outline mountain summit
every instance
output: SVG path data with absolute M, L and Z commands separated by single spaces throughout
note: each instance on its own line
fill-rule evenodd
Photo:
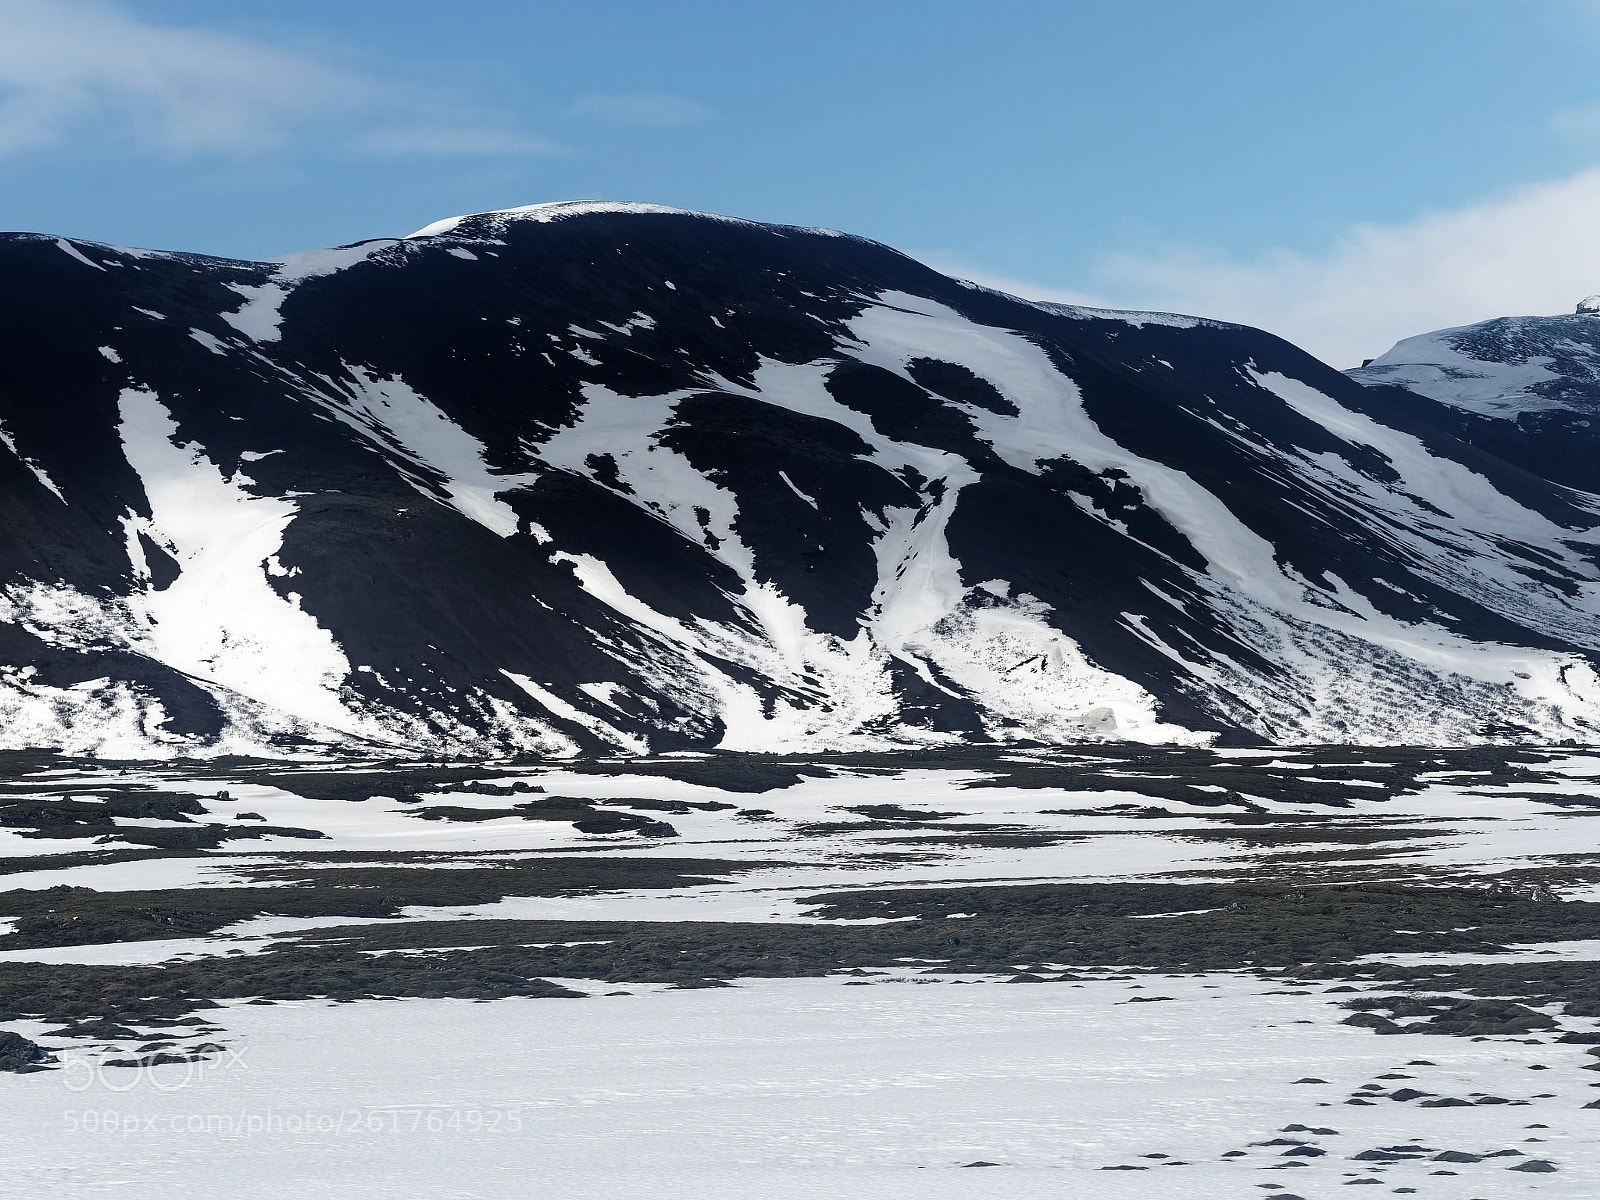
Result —
M 969 741 L 1214 740 L 1448 743 L 1597 736 L 1600 502 L 1462 435 L 1459 404 L 1378 363 L 1358 383 L 1265 332 L 1197 318 L 1034 304 L 957 281 L 863 238 L 639 205 L 567 203 L 453 218 L 410 235 L 258 263 L 127 249 L 28 233 L 0 236 L 0 505 L 0 738 L 108 755 L 271 753 L 318 744 L 393 753 L 452 754 L 856 749 Z

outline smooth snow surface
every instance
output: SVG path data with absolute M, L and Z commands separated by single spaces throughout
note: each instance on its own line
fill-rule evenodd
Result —
M 634 993 L 585 999 L 230 1006 L 214 1016 L 236 1047 L 204 1073 L 186 1064 L 107 1076 L 114 1093 L 84 1067 L 5 1080 L 4 1196 L 101 1190 L 162 1200 L 211 1197 L 222 1178 L 231 1197 L 479 1197 L 530 1194 L 571 1198 L 743 1196 L 1031 1196 L 1236 1198 L 1272 1182 L 1316 1198 L 1370 1173 L 1349 1156 L 1398 1141 L 1481 1154 L 1509 1146 L 1561 1161 L 1559 1173 L 1527 1177 L 1492 1158 L 1437 1181 L 1431 1155 L 1387 1165 L 1383 1191 L 1411 1186 L 1424 1195 L 1590 1197 L 1600 1188 L 1600 1129 L 1573 1101 L 1586 1098 L 1581 1047 L 1532 1047 L 1435 1036 L 1384 1038 L 1330 1022 L 1330 1001 L 1226 974 L 1016 987 L 984 979 L 880 971 L 865 988 L 834 980 L 751 981 L 709 992 L 606 988 Z M 1532 1061 L 1556 1064 L 1539 1082 L 1558 1097 L 1507 1110 L 1318 1107 L 1409 1058 L 1428 1058 L 1425 1085 L 1521 1095 Z M 1261 1147 L 1291 1122 L 1339 1131 L 1290 1139 L 1324 1150 L 1323 1157 L 1284 1159 L 1285 1144 Z M 1537 1149 L 1515 1126 L 1542 1123 Z M 1166 1003 L 1127 1004 L 1159 990 Z

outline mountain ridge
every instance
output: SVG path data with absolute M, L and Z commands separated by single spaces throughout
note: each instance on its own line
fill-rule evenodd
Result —
M 1600 502 L 1457 436 L 1455 409 L 1410 390 L 1358 384 L 1272 335 L 1208 319 L 1039 305 L 951 279 L 866 238 L 643 206 L 576 202 L 446 219 L 412 235 L 251 263 L 21 234 L 0 236 L 9 297 L 0 302 L 0 504 L 0 707 L 6 743 L 125 755 L 283 753 L 317 745 L 377 753 L 462 754 L 857 749 L 974 742 L 1590 740 L 1600 715 L 1595 612 Z

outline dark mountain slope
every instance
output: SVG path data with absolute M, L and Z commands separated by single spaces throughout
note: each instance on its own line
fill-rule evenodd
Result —
M 258 264 L 128 250 L 22 234 L 0 238 L 0 623 L 5 742 L 132 754 L 275 748 L 305 739 L 418 753 L 862 747 L 952 740 L 1250 739 L 1452 742 L 1507 738 L 1590 738 L 1598 715 L 1595 502 L 1462 438 L 1448 407 L 1401 388 L 1369 389 L 1262 332 L 1189 318 L 1034 305 L 946 278 L 881 245 L 824 231 L 758 225 L 643 206 L 571 204 L 460 218 L 413 235 Z

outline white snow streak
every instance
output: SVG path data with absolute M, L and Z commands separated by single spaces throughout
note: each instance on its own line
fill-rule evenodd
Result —
M 91 260 L 80 251 L 69 241 L 63 238 L 58 238 L 55 243 L 61 250 L 76 261 L 100 271 L 107 270 L 104 266 Z
M 167 589 L 145 592 L 132 603 L 148 624 L 153 656 L 174 667 L 299 718 L 348 733 L 363 732 L 357 719 L 340 704 L 338 689 L 351 667 L 331 634 L 300 608 L 297 595 L 280 596 L 267 579 L 266 564 L 281 548 L 283 532 L 296 513 L 294 500 L 250 495 L 241 474 L 226 478 L 199 445 L 178 443 L 179 429 L 154 392 L 132 388 L 122 391 L 120 432 L 127 460 L 139 475 L 151 509 L 150 520 L 132 519 L 128 524 L 169 548 L 181 572 Z
M 4 427 L 0 425 L 0 441 L 38 480 L 46 488 L 65 504 L 65 499 L 61 491 L 44 469 L 36 460 L 24 455 L 19 451 L 14 438 Z
M 579 725 L 595 735 L 625 751 L 642 754 L 648 752 L 649 746 L 643 739 L 621 732 L 605 721 L 581 710 L 525 676 L 502 668 L 501 673 L 536 700 L 551 713 L 558 717 Z M 574 744 L 573 753 L 579 748 Z
M 349 367 L 349 379 L 336 384 L 338 400 L 320 393 L 315 396 L 333 415 L 402 461 L 395 462 L 415 488 L 432 500 L 442 491 L 450 506 L 503 538 L 518 532 L 518 514 L 497 495 L 534 482 L 536 475 L 503 475 L 494 473 L 485 461 L 485 447 L 428 400 L 398 378 L 380 378 L 359 367 Z
M 263 343 L 277 341 L 281 335 L 281 305 L 298 284 L 308 279 L 332 274 L 368 259 L 377 252 L 397 244 L 394 240 L 380 240 L 344 247 L 312 251 L 287 256 L 274 260 L 277 265 L 272 280 L 258 285 L 230 284 L 226 285 L 245 299 L 244 305 L 234 312 L 221 314 L 223 319 L 254 341 Z

